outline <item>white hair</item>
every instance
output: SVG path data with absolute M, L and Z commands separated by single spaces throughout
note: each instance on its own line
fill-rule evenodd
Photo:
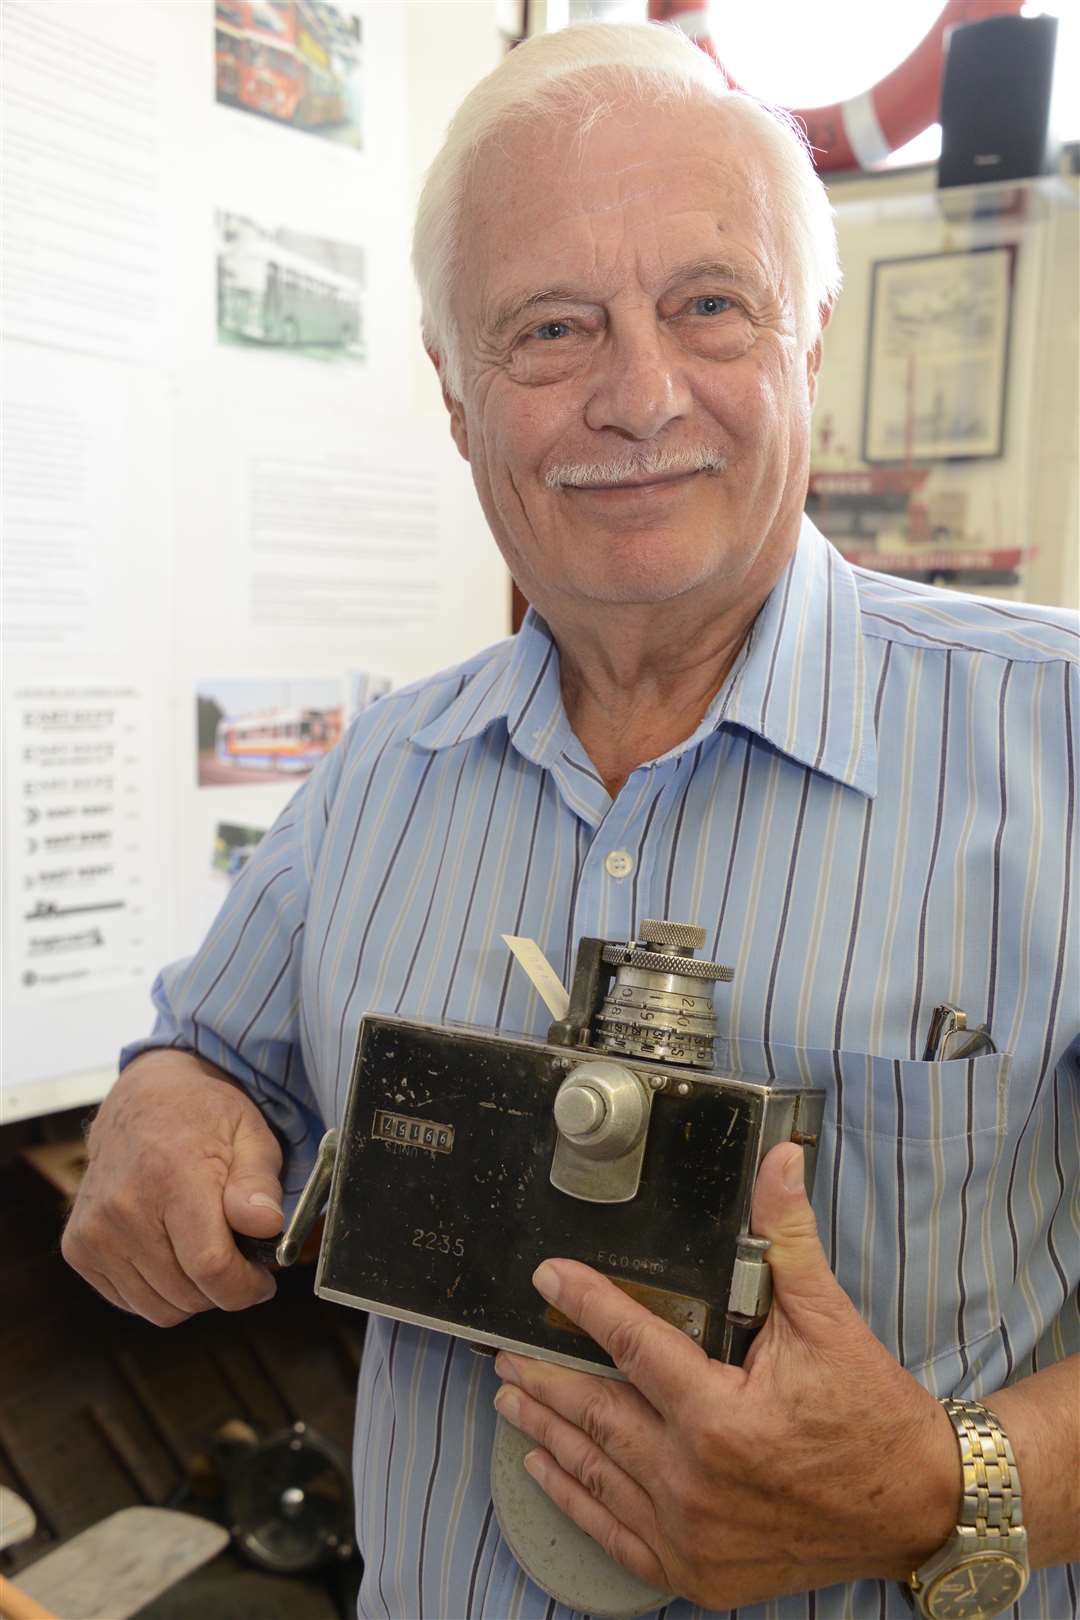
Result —
M 535 37 L 515 49 L 467 95 L 449 126 L 445 141 L 427 173 L 418 206 L 413 242 L 413 265 L 422 298 L 422 327 L 425 346 L 440 357 L 443 383 L 454 398 L 461 398 L 463 379 L 461 340 L 452 309 L 453 289 L 461 267 L 460 225 L 469 179 L 478 153 L 492 136 L 514 123 L 542 117 L 577 120 L 582 131 L 606 112 L 620 92 L 647 96 L 652 104 L 699 102 L 718 104 L 742 127 L 740 146 L 757 147 L 769 174 L 769 212 L 790 270 L 790 292 L 799 339 L 807 348 L 818 338 L 824 314 L 837 297 L 841 283 L 833 210 L 813 165 L 804 132 L 788 114 L 729 88 L 717 64 L 676 27 L 652 23 L 582 23 Z

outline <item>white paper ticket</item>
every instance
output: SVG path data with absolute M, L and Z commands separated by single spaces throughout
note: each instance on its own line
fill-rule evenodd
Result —
M 569 995 L 552 967 L 535 941 L 531 939 L 503 934 L 502 938 L 526 973 L 530 981 L 555 1020 L 565 1019 L 569 1008 Z

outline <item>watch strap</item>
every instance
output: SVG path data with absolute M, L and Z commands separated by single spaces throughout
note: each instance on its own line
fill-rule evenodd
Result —
M 1026 1557 L 1026 1533 L 1023 1529 L 1022 1497 L 1019 1478 L 1011 1444 L 995 1415 L 980 1403 L 946 1397 L 941 1403 L 952 1423 L 958 1439 L 963 1477 L 963 1494 L 956 1534 L 975 1551 L 1007 1551 L 1016 1556 Z
M 940 1401 L 957 1435 L 962 1471 L 962 1498 L 957 1526 L 947 1542 L 912 1574 L 908 1595 L 919 1614 L 930 1618 L 955 1611 L 976 1620 L 987 1620 L 1011 1603 L 1027 1583 L 1029 1566 L 1019 1477 L 1010 1442 L 996 1415 L 980 1403 L 947 1397 Z M 974 1588 L 960 1607 L 955 1609 L 955 1594 L 947 1597 L 942 1587 L 956 1570 L 977 1570 L 981 1580 L 998 1561 L 1014 1570 L 1020 1584 L 1008 1598 L 987 1589 L 983 1604 Z M 947 1607 L 940 1609 L 935 1597 L 939 1592 Z

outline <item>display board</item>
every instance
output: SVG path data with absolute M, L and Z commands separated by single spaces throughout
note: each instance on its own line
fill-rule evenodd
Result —
M 467 43 L 441 55 L 445 114 L 497 56 L 490 6 L 433 7 L 358 0 L 146 0 L 130 3 L 12 0 L 5 8 L 6 192 L 3 413 L 4 1120 L 96 1100 L 112 1081 L 119 1046 L 150 1026 L 148 990 L 159 965 L 194 949 L 262 832 L 356 712 L 390 688 L 462 658 L 508 631 L 508 581 L 433 396 L 417 401 L 417 309 L 407 261 L 416 177 L 438 140 L 410 49 L 410 28 L 461 30 Z
M 814 426 L 808 510 L 829 538 L 856 565 L 983 594 L 1075 607 L 1078 577 L 1076 428 L 1078 349 L 1076 286 L 1080 185 L 1071 175 L 937 192 L 933 169 L 832 184 L 845 286 L 827 329 Z

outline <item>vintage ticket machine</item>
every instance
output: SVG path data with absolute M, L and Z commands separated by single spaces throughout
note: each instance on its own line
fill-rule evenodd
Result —
M 714 985 L 733 977 L 730 969 L 697 957 L 705 932 L 682 922 L 644 921 L 632 941 L 580 939 L 566 1013 L 551 1024 L 546 1041 L 472 1027 L 371 1014 L 363 1019 L 341 1128 L 328 1134 L 288 1230 L 277 1244 L 245 1246 L 287 1265 L 329 1194 L 315 1287 L 324 1298 L 464 1338 L 479 1349 L 503 1347 L 588 1371 L 618 1376 L 607 1354 L 533 1290 L 531 1272 L 547 1256 L 573 1257 L 596 1269 L 719 1359 L 739 1363 L 769 1308 L 767 1244 L 749 1233 L 751 1199 L 758 1165 L 769 1148 L 788 1139 L 804 1144 L 808 1180 L 812 1179 L 824 1093 L 726 1074 L 714 1066 Z M 561 1601 L 596 1615 L 635 1614 L 664 1600 L 617 1567 L 555 1509 L 519 1466 L 525 1446 L 500 1422 L 493 1476 L 496 1506 L 507 1540 L 530 1574 Z

